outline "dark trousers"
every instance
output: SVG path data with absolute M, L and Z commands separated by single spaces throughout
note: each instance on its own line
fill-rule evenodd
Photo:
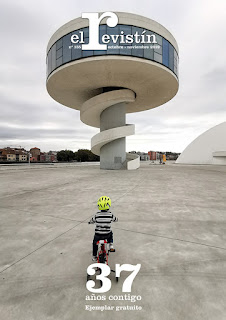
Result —
M 106 239 L 108 243 L 112 243 L 113 241 L 113 234 L 111 231 L 109 234 L 105 234 L 101 235 L 102 234 L 96 234 L 94 235 L 93 244 L 93 256 L 96 256 L 97 254 L 98 247 L 97 242 L 97 241 L 101 240 L 105 240 Z

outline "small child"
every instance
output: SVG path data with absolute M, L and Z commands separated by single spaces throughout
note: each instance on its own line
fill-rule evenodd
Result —
M 93 256 L 92 260 L 97 262 L 97 249 L 98 251 L 97 241 L 106 239 L 110 245 L 110 250 L 113 250 L 113 234 L 111 228 L 111 222 L 117 222 L 118 220 L 109 210 L 109 209 L 111 205 L 111 200 L 108 196 L 103 196 L 99 198 L 97 203 L 99 210 L 91 219 L 88 223 L 91 224 L 96 224 L 95 231 L 95 233 L 93 241 Z

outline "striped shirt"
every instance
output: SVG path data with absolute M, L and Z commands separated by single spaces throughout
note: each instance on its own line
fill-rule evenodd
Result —
M 109 211 L 99 211 L 91 218 L 90 223 L 95 223 L 96 225 L 95 230 L 95 234 L 109 234 L 111 231 L 111 222 L 116 222 L 119 220 Z

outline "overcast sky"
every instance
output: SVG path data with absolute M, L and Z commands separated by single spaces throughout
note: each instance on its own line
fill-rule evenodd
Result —
M 68 108 L 57 103 L 47 93 L 45 83 L 46 72 L 45 68 L 46 48 L 49 39 L 58 28 L 70 20 L 81 16 L 82 12 L 124 11 L 143 15 L 160 23 L 172 33 L 178 42 L 180 59 L 179 64 L 180 87 L 177 95 L 169 102 L 155 109 L 134 114 L 127 115 L 127 123 L 133 123 L 136 127 L 136 135 L 127 138 L 127 150 L 147 151 L 152 150 L 181 152 L 197 136 L 213 126 L 226 120 L 226 0 L 148 0 L 144 1 L 122 0 L 107 1 L 97 0 L 74 1 L 70 0 L 0 0 L 0 35 L 1 39 L 0 62 L 0 147 L 13 146 L 21 146 L 27 149 L 35 146 L 40 147 L 42 151 L 68 149 L 75 151 L 80 148 L 90 148 L 90 138 L 99 131 L 80 122 L 79 111 Z

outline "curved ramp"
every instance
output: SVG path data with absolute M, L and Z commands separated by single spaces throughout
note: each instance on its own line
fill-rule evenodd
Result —
M 102 93 L 88 100 L 83 104 L 81 109 L 80 116 L 81 121 L 88 125 L 95 127 L 100 128 L 100 123 L 101 113 L 106 109 L 114 105 L 121 103 L 127 103 L 135 101 L 135 94 L 132 90 L 126 89 L 120 89 Z M 115 140 L 127 137 L 135 133 L 135 126 L 132 124 L 126 124 L 126 125 L 110 129 L 104 130 L 94 136 L 91 140 L 91 151 L 95 154 L 100 156 L 100 151 L 103 146 Z M 126 161 L 124 162 L 122 167 L 130 170 L 139 168 L 140 164 L 140 160 L 139 156 L 132 154 L 126 153 Z

